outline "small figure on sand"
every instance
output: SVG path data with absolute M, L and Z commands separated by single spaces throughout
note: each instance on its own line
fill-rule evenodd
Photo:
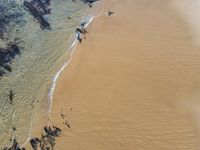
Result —
M 77 39 L 79 42 L 80 44 L 82 41 L 82 35 L 79 31 L 77 34 Z
M 110 11 L 108 11 L 108 16 L 110 16 L 114 14 L 114 12 Z

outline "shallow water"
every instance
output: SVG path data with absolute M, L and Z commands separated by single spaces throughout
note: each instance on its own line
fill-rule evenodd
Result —
M 38 106 L 43 99 L 47 100 L 48 89 L 49 89 L 54 75 L 57 71 L 68 58 L 68 48 L 72 43 L 74 39 L 74 35 L 73 34 L 75 29 L 80 23 L 81 19 L 88 14 L 88 6 L 82 2 L 78 2 L 74 3 L 69 0 L 61 1 L 52 1 L 51 8 L 52 6 L 52 13 L 48 18 L 53 30 L 49 31 L 41 30 L 39 26 L 32 17 L 27 15 L 26 19 L 28 22 L 19 36 L 24 40 L 25 44 L 25 48 L 22 52 L 22 55 L 18 56 L 12 65 L 14 71 L 8 75 L 0 80 L 0 148 L 8 144 L 9 138 L 16 137 L 21 144 L 27 139 L 34 113 L 37 109 Z M 11 88 L 14 93 L 14 98 L 12 106 L 8 102 L 8 93 Z M 15 133 L 12 129 L 12 126 L 16 128 Z M 70 15 L 71 19 L 68 18 Z

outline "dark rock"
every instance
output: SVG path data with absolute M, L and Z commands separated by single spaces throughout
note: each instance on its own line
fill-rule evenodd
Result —
M 53 126 L 54 131 L 56 134 L 56 136 L 59 136 L 60 135 L 62 130 L 59 128 L 55 126 Z
M 41 140 L 36 137 L 34 139 L 33 137 L 30 141 L 30 143 L 33 149 L 36 150 L 37 150 L 39 142 L 40 144 L 41 142 Z
M 76 32 L 78 33 L 85 34 L 87 33 L 86 29 L 82 26 L 81 28 L 76 28 Z
M 43 29 L 51 29 L 50 25 L 46 18 L 44 16 L 51 13 L 49 12 L 51 11 L 49 7 L 50 3 L 50 0 L 31 0 L 33 1 L 28 2 L 30 1 L 24 1 L 24 2 L 23 6 L 24 5 L 27 11 L 29 11 L 32 16 L 40 23 L 40 27 Z
M 17 39 L 12 42 L 7 43 L 7 47 L 5 48 L 0 48 L 0 67 L 4 68 L 5 69 L 5 70 L 3 70 L 2 68 L 0 71 L 0 76 L 2 76 L 7 72 L 5 71 L 6 69 L 7 71 L 11 72 L 12 70 L 12 68 L 10 64 L 15 57 L 21 54 L 21 53 L 20 49 L 24 48 L 18 45 L 20 45 L 20 41 L 19 43 L 18 39 Z
M 16 131 L 16 127 L 12 127 L 13 131 Z
M 14 94 L 12 90 L 10 90 L 9 92 L 9 96 L 8 94 L 9 98 L 10 104 L 13 104 L 13 100 Z
M 81 0 L 85 3 L 87 3 L 91 4 L 100 0 Z
M 35 137 L 36 138 L 32 138 L 30 142 L 31 145 L 34 150 L 37 150 L 39 148 L 41 150 L 45 150 L 49 149 L 53 150 L 56 143 L 56 138 L 60 136 L 61 134 L 61 129 L 55 126 L 54 125 L 52 129 L 50 126 L 45 126 L 44 129 L 44 134 L 41 134 L 41 138 L 40 139 Z
M 11 139 L 11 143 L 12 142 L 11 146 L 3 148 L 3 150 L 24 150 L 26 149 L 22 147 L 22 149 L 19 145 L 19 144 L 16 139 L 12 139 L 14 140 Z

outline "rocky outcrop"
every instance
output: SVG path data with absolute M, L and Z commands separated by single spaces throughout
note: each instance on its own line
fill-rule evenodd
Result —
M 10 65 L 13 59 L 18 55 L 20 55 L 21 52 L 20 51 L 21 47 L 19 46 L 20 44 L 20 40 L 15 33 L 18 33 L 20 30 L 25 24 L 26 23 L 25 18 L 25 12 L 21 5 L 17 3 L 13 0 L 0 0 L 0 41 L 4 46 L 1 45 L 0 48 L 0 76 L 3 76 L 7 72 L 11 72 L 12 70 L 11 65 Z
M 52 129 L 49 125 L 48 128 L 46 125 L 44 128 L 44 134 L 41 134 L 41 138 L 39 138 L 35 137 L 30 140 L 31 148 L 32 146 L 33 150 L 37 150 L 41 149 L 42 150 L 53 150 L 56 143 L 55 143 L 57 136 L 58 138 L 61 134 L 61 129 L 55 126 L 52 127 Z
M 3 150 L 25 150 L 25 148 L 21 147 L 20 146 L 16 139 L 12 139 L 14 140 L 11 140 L 11 144 L 12 142 L 11 146 L 3 148 Z
M 16 56 L 21 54 L 21 53 L 20 49 L 24 47 L 21 47 L 20 44 L 20 40 L 19 42 L 17 38 L 16 40 L 15 40 L 12 42 L 10 42 L 8 43 L 6 48 L 0 48 L 0 76 L 2 76 L 7 72 L 5 71 L 11 72 L 12 70 L 11 66 L 10 66 L 12 61 Z

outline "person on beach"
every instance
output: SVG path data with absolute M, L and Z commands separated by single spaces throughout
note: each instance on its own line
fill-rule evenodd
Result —
M 86 20 L 84 23 L 83 21 L 80 25 L 81 27 L 85 27 L 87 23 Z
M 77 33 L 86 34 L 87 32 L 84 26 L 80 27 L 82 28 L 76 28 L 76 31 Z
M 79 42 L 80 44 L 82 41 L 82 35 L 79 31 L 77 34 L 77 39 Z
M 88 32 L 86 30 L 84 25 L 81 25 L 81 28 L 76 28 L 76 33 L 77 33 L 77 40 L 81 43 L 83 38 L 86 39 L 85 34 Z M 84 37 L 83 37 L 84 36 Z

